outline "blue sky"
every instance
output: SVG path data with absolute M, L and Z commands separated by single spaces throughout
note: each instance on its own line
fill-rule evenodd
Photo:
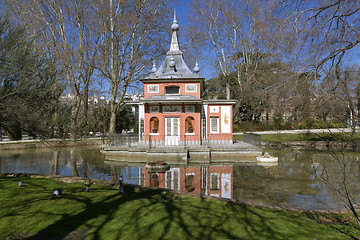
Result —
M 192 27 L 188 25 L 188 19 L 190 16 L 191 0 L 180 0 L 175 3 L 171 4 L 171 6 L 176 12 L 178 23 L 180 27 L 179 34 L 179 39 L 180 45 L 186 42 L 184 35 L 184 27 Z M 344 59 L 343 64 L 349 66 L 356 65 L 360 65 L 360 46 L 358 46 L 346 53 Z M 200 71 L 199 75 L 207 80 L 213 77 L 217 77 L 217 72 L 214 67 L 210 66 L 208 62 L 202 61 L 199 58 Z M 193 70 L 193 67 L 186 55 L 185 54 L 184 59 L 190 70 Z M 160 65 L 166 56 L 163 56 L 158 59 L 156 65 Z M 168 20 L 171 23 L 172 22 L 172 18 Z M 170 34 L 168 37 L 170 41 Z M 149 65 L 149 72 L 151 68 Z
M 178 20 L 184 25 L 187 25 L 187 20 L 189 12 L 190 6 L 190 0 L 181 0 L 174 4 L 173 5 L 173 6 L 176 11 Z
M 179 41 L 180 45 L 185 44 L 186 40 L 184 36 L 184 26 L 189 28 L 188 24 L 188 20 L 190 13 L 191 4 L 191 0 L 179 0 L 175 3 L 171 5 L 176 12 L 177 20 L 180 27 L 179 32 Z M 201 61 L 201 59 L 198 59 L 198 61 L 200 69 L 199 75 L 207 80 L 216 76 L 217 76 L 217 74 L 213 67 L 204 61 Z M 185 63 L 187 64 L 191 71 L 193 71 L 194 66 L 191 65 L 189 59 L 184 56 Z M 158 64 L 161 64 L 163 60 L 166 57 L 158 59 Z M 172 18 L 168 20 L 172 22 Z M 169 38 L 171 37 L 169 34 Z

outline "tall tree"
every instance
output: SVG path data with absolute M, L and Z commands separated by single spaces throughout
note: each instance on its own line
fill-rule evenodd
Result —
M 212 63 L 222 76 L 212 80 L 224 81 L 225 87 L 225 99 L 234 98 L 238 100 L 234 110 L 234 115 L 239 119 L 244 119 L 243 113 L 252 109 L 257 111 L 255 115 L 259 115 L 258 111 L 262 106 L 267 105 L 271 101 L 277 101 L 273 96 L 280 86 L 282 89 L 288 80 L 283 73 L 285 66 L 289 67 L 289 64 L 285 64 L 278 58 L 276 45 L 274 44 L 276 35 L 272 34 L 270 39 L 270 30 L 275 23 L 274 21 L 266 21 L 272 18 L 267 11 L 267 1 L 244 0 L 240 1 L 226 0 L 217 1 L 211 0 L 193 0 L 192 5 L 193 21 L 192 25 L 198 27 L 190 29 L 193 39 L 197 38 L 201 39 L 200 46 L 204 49 L 210 49 L 210 59 L 215 59 Z M 232 80 L 236 72 L 236 78 L 237 86 L 233 85 Z M 235 96 L 232 92 L 236 92 Z
M 57 86 L 56 75 L 56 71 L 48 61 L 47 57 L 42 54 L 35 51 L 33 41 L 27 38 L 25 27 L 12 24 L 7 19 L 0 19 L 0 129 L 6 129 L 12 138 L 17 140 L 21 139 L 21 131 L 24 130 L 33 136 L 49 137 L 52 133 L 48 131 L 51 129 L 52 116 L 59 97 L 61 93 L 61 87 Z
M 315 80 L 319 83 L 325 79 L 327 75 L 332 75 L 332 79 L 337 81 L 333 89 L 343 85 L 343 79 L 341 70 L 346 64 L 345 57 L 355 53 L 360 42 L 360 14 L 360 1 L 354 1 L 340 0 L 298 1 L 286 0 L 278 2 L 274 5 L 274 16 L 278 17 L 277 21 L 281 22 L 276 30 L 282 29 L 285 34 L 279 44 L 283 46 L 286 51 L 291 51 L 296 58 L 296 70 L 300 72 L 314 72 Z M 318 89 L 317 93 L 322 95 L 327 94 L 324 90 L 322 83 L 316 85 L 322 87 Z M 323 79 L 316 79 L 319 73 L 322 75 Z M 327 97 L 321 99 L 331 99 L 331 92 Z M 297 84 L 302 84 L 300 80 Z
M 85 107 L 85 115 L 87 111 L 87 102 L 89 86 L 94 69 L 94 62 L 97 51 L 97 44 L 99 37 L 95 35 L 93 13 L 87 1 L 73 0 L 69 1 L 59 0 L 45 0 L 39 1 L 35 0 L 23 1 L 6 0 L 5 2 L 8 9 L 20 21 L 29 25 L 31 30 L 30 32 L 39 36 L 38 49 L 44 49 L 54 62 L 55 67 L 61 67 L 66 77 L 68 90 L 72 100 L 71 127 L 71 136 L 74 141 L 77 137 L 80 118 L 79 114 L 83 103 Z
M 143 77 L 146 72 L 147 67 L 151 66 L 152 61 L 164 53 L 165 47 L 163 39 L 168 37 L 165 32 L 169 23 L 169 8 L 167 0 L 135 0 L 131 1 L 111 0 L 92 0 L 92 7 L 96 13 L 95 17 L 98 21 L 98 27 L 101 38 L 99 50 L 99 56 L 97 60 L 97 68 L 109 82 L 110 88 L 109 92 L 110 96 L 110 120 L 109 133 L 112 134 L 116 132 L 115 128 L 116 122 L 116 113 L 122 105 L 127 90 L 131 84 L 138 82 Z
M 230 91 L 230 81 L 229 75 L 231 71 L 231 60 L 230 58 L 234 53 L 227 35 L 224 29 L 227 25 L 226 19 L 223 11 L 230 7 L 230 2 L 225 0 L 218 1 L 214 0 L 194 0 L 192 3 L 192 21 L 191 25 L 196 26 L 196 28 L 189 28 L 192 40 L 201 40 L 195 44 L 203 49 L 209 48 L 214 51 L 214 56 L 209 56 L 212 66 L 221 73 L 226 84 L 225 91 L 226 99 L 230 99 L 231 94 Z

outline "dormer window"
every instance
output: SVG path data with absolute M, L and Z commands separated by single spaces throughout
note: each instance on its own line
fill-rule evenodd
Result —
M 178 86 L 167 86 L 169 87 L 165 87 L 165 94 L 168 95 L 179 95 L 180 93 L 180 87 Z

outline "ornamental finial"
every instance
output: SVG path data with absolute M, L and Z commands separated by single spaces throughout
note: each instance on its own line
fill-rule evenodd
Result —
M 172 25 L 171 28 L 173 32 L 172 33 L 171 43 L 170 47 L 170 51 L 178 51 L 180 50 L 179 47 L 178 41 L 177 32 L 179 28 L 179 24 L 178 26 L 176 18 L 176 13 L 174 9 L 174 20 Z
M 177 24 L 176 15 L 176 10 L 174 10 L 174 18 L 173 23 L 171 27 L 172 30 L 174 31 L 178 31 L 179 29 L 179 25 Z
M 197 73 L 201 70 L 200 69 L 198 65 L 197 60 L 194 68 L 194 72 Z
M 173 57 L 171 57 L 170 60 L 169 64 L 170 68 L 174 68 L 175 66 L 175 61 Z
M 153 73 L 155 73 L 157 69 L 156 66 L 155 61 L 154 59 L 152 70 Z

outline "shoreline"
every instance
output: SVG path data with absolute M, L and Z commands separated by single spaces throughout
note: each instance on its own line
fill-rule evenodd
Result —
M 310 213 L 327 213 L 336 214 L 351 213 L 351 211 L 346 208 L 339 209 L 315 210 L 301 208 L 289 207 L 282 205 L 278 205 L 262 203 L 258 203 L 250 201 L 243 201 L 235 199 L 228 199 L 207 195 L 201 195 L 190 193 L 186 193 L 170 189 L 163 188 L 159 188 L 126 183 L 124 184 L 133 188 L 148 189 L 156 191 L 160 191 L 169 192 L 180 195 L 183 195 L 190 198 L 212 199 L 227 202 L 231 202 L 243 205 L 246 205 L 258 208 L 263 208 L 279 210 L 284 210 L 293 212 Z M 63 182 L 68 184 L 80 182 L 85 183 L 91 180 L 92 184 L 97 184 L 105 186 L 118 186 L 118 182 L 116 181 L 95 179 L 83 177 L 77 177 L 57 175 L 34 174 L 18 173 L 0 173 L 0 177 L 14 177 L 12 178 L 21 177 L 44 178 L 48 178 Z
M 16 141 L 0 142 L 0 151 L 3 150 L 13 150 L 26 149 L 47 148 L 59 148 L 63 147 L 84 146 L 99 146 L 99 149 L 101 144 L 103 144 L 101 138 L 92 138 L 90 139 L 86 139 L 74 141 L 70 140 L 48 140 L 50 141 L 36 140 Z
M 275 150 L 288 149 L 297 150 L 318 151 L 324 151 L 334 149 L 338 150 L 351 151 L 355 151 L 360 149 L 360 142 L 348 142 L 328 141 L 286 141 L 282 142 L 261 142 L 261 148 L 264 149 L 271 149 Z

